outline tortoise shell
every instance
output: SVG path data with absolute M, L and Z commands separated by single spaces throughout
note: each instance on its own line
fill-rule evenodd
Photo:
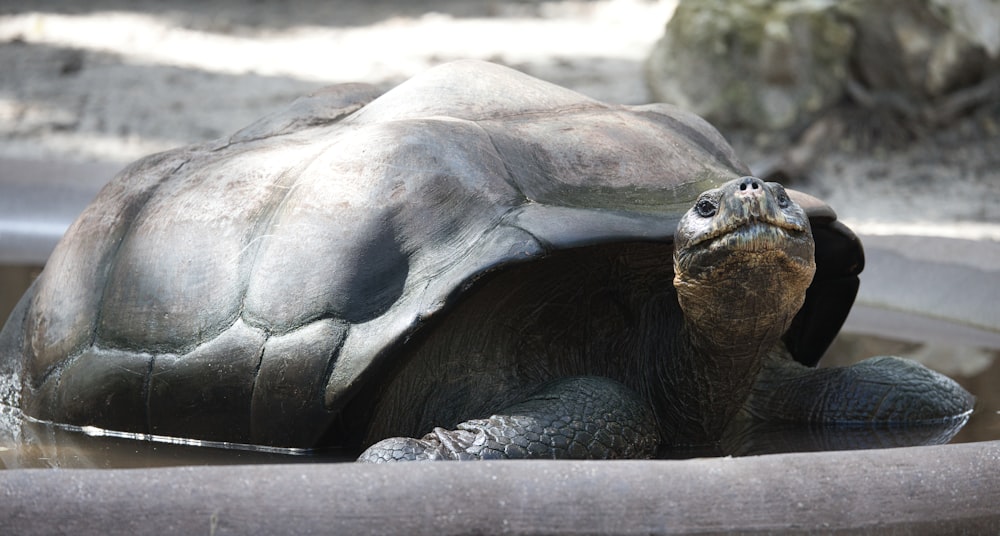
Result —
M 535 261 L 601 244 L 650 243 L 669 249 L 678 219 L 702 191 L 750 172 L 717 131 L 698 117 L 668 105 L 611 106 L 498 65 L 463 60 L 434 68 L 381 95 L 371 86 L 350 83 L 323 90 L 224 139 L 153 155 L 130 165 L 109 183 L 67 232 L 39 278 L 8 322 L 0 346 L 21 367 L 23 411 L 41 419 L 147 433 L 290 446 L 337 442 L 338 421 L 358 421 L 356 395 L 409 355 L 420 334 L 447 321 L 449 313 L 494 274 L 516 267 L 527 275 Z M 863 259 L 859 242 L 821 201 L 793 192 L 809 214 L 817 241 L 818 271 L 806 303 L 786 339 L 797 360 L 813 365 L 835 335 L 852 304 Z

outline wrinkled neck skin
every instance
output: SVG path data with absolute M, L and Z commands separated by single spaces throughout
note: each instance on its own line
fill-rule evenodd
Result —
M 719 362 L 720 367 L 745 365 L 755 371 L 764 354 L 779 341 L 804 301 L 805 294 L 812 277 L 812 272 L 805 273 L 792 266 L 784 256 L 745 252 L 730 255 L 703 270 L 676 275 L 674 281 L 679 303 L 684 315 L 684 329 L 693 348 L 706 359 Z
M 669 391 L 683 395 L 670 403 L 683 417 L 667 425 L 689 444 L 704 444 L 716 441 L 729 421 L 739 410 L 748 396 L 769 350 L 778 344 L 803 302 L 813 272 L 791 266 L 785 256 L 754 253 L 730 254 L 704 269 L 676 275 L 674 280 L 678 302 L 684 314 L 679 343 L 687 348 L 665 365 L 668 369 L 661 374 L 665 378 L 685 377 L 692 384 L 668 386 Z

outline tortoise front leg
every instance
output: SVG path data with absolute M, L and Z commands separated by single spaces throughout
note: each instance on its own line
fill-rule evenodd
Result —
M 913 361 L 891 356 L 873 357 L 847 367 L 821 368 L 806 367 L 795 361 L 781 345 L 770 352 L 743 410 L 744 414 L 759 420 L 840 424 L 877 424 L 910 425 L 941 423 L 966 416 L 973 409 L 974 397 L 952 380 Z
M 455 430 L 436 429 L 422 438 L 389 438 L 369 447 L 357 461 L 373 463 L 418 460 L 468 460 L 491 459 L 590 459 L 649 458 L 655 453 L 659 438 L 653 412 L 637 394 L 611 379 L 594 377 L 574 377 L 555 381 L 545 384 L 526 398 L 488 418 L 471 420 L 458 424 Z

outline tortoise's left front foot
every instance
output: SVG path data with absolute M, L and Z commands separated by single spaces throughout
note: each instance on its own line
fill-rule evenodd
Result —
M 782 348 L 768 357 L 744 409 L 745 413 L 762 420 L 840 424 L 871 424 L 912 425 L 943 423 L 968 416 L 974 405 L 974 397 L 954 381 L 913 361 L 891 356 L 874 357 L 846 367 L 826 368 L 809 368 L 795 362 Z

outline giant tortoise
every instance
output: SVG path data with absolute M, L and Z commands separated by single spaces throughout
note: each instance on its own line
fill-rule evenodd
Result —
M 365 450 L 362 460 L 533 457 L 607 458 L 651 456 L 657 448 L 713 443 L 733 418 L 838 424 L 941 422 L 968 414 L 973 398 L 952 381 L 905 359 L 879 357 L 845 368 L 814 368 L 852 306 L 864 257 L 859 241 L 820 200 L 753 177 L 716 130 L 699 118 L 669 105 L 610 106 L 498 65 L 464 60 L 439 66 L 383 94 L 362 84 L 341 85 L 319 92 L 222 140 L 148 156 L 123 170 L 74 223 L 0 334 L 3 368 L 20 373 L 22 411 L 33 418 L 142 433 L 279 446 L 340 446 Z

